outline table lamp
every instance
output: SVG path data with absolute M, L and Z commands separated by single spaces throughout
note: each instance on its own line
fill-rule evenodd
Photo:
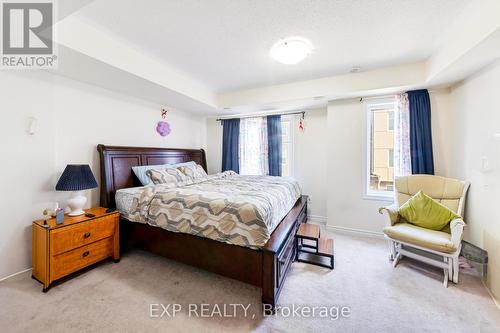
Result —
M 74 191 L 74 196 L 66 201 L 71 210 L 68 216 L 76 216 L 84 214 L 83 208 L 86 204 L 87 198 L 83 195 L 83 191 L 89 189 L 97 187 L 97 183 L 91 170 L 89 165 L 67 165 L 56 186 L 56 191 Z

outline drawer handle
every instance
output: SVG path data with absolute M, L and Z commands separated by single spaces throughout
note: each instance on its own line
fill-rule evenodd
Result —
M 83 251 L 82 257 L 87 257 L 88 256 L 90 252 L 89 251 L 85 251 L 84 253 Z
M 86 232 L 83 236 L 85 239 L 90 237 L 91 235 L 91 233 L 90 232 Z
M 293 251 L 293 247 L 291 246 L 289 246 L 285 251 L 282 256 L 282 259 L 279 259 L 280 266 L 281 265 L 285 265 L 290 256 L 291 252 Z

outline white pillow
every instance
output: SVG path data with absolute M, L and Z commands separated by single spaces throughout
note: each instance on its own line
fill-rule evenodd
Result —
M 152 165 L 140 166 L 136 166 L 132 167 L 132 169 L 134 173 L 137 177 L 143 186 L 151 185 L 155 185 L 154 184 L 150 178 L 146 175 L 146 172 L 151 169 L 159 169 L 172 168 L 176 168 L 180 166 L 196 165 L 197 164 L 193 161 L 188 161 L 190 162 L 186 162 L 174 164 Z

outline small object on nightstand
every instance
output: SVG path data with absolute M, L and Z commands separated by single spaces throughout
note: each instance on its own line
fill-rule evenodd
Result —
M 90 213 L 85 213 L 85 216 L 91 218 L 95 217 L 97 215 Z
M 44 217 L 44 219 L 48 220 L 49 219 L 53 217 L 56 217 L 57 210 L 59 209 L 59 204 L 56 202 L 54 207 L 52 208 L 48 208 L 44 209 L 43 213 Z
M 60 208 L 59 207 L 56 211 L 56 217 L 55 215 L 56 220 L 56 224 L 59 225 L 63 224 L 64 222 L 64 210 Z
M 117 209 L 113 208 L 108 208 L 107 210 L 106 208 L 106 213 L 110 213 L 115 211 Z
M 47 228 L 49 227 L 47 221 L 53 217 L 51 213 L 53 212 L 49 209 L 45 209 L 43 212 L 43 223 L 42 227 Z
M 34 221 L 32 225 L 32 260 L 33 264 L 32 277 L 42 283 L 44 292 L 48 291 L 51 283 L 81 269 L 110 257 L 116 262 L 120 260 L 119 247 L 119 213 L 106 213 L 106 208 L 92 208 L 87 211 L 95 217 L 89 218 L 84 215 L 74 216 L 65 216 L 64 224 L 57 224 L 55 218 L 45 219 Z

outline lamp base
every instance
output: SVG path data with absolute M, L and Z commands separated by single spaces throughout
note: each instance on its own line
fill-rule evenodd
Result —
M 75 211 L 70 211 L 72 212 L 68 213 L 68 216 L 77 216 L 85 214 L 86 213 L 82 210 L 77 210 Z
M 75 192 L 73 197 L 67 200 L 67 203 L 71 211 L 68 215 L 71 216 L 78 216 L 84 214 L 83 208 L 87 202 L 87 198 L 84 196 L 82 191 L 78 191 L 76 192 Z

